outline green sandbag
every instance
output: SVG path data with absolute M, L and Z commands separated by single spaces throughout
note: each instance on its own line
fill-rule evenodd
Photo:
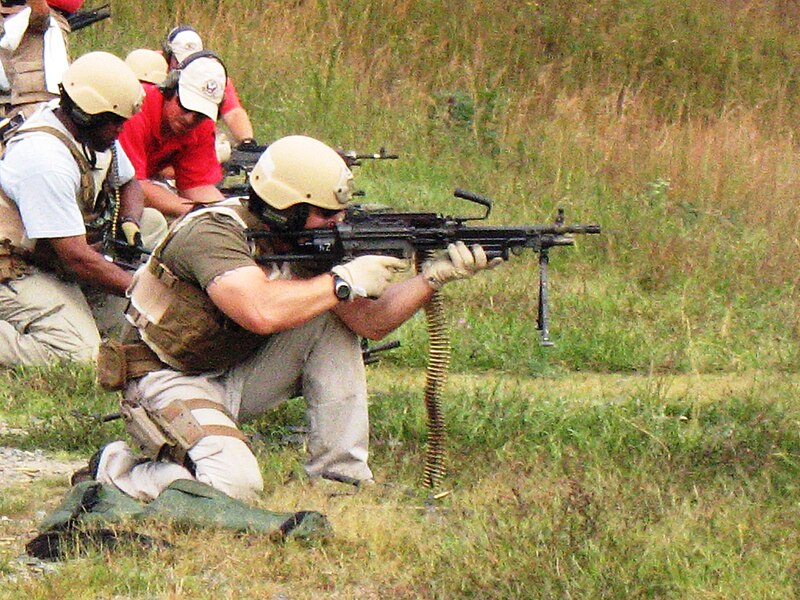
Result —
M 60 530 L 79 524 L 96 524 L 106 525 L 120 522 L 127 519 L 138 518 L 147 513 L 148 506 L 139 502 L 112 486 L 104 485 L 94 481 L 84 481 L 71 488 L 58 508 L 46 517 L 39 526 L 39 530 L 43 532 L 54 530 Z
M 113 524 L 142 520 L 176 523 L 199 527 L 213 527 L 267 535 L 276 539 L 293 538 L 307 540 L 328 537 L 332 532 L 329 522 L 323 514 L 315 511 L 303 511 L 292 513 L 280 513 L 254 508 L 207 485 L 193 480 L 177 480 L 165 489 L 156 500 L 148 504 L 140 502 L 123 493 L 113 486 L 93 481 L 81 482 L 71 489 L 57 509 L 45 518 L 39 526 L 40 535 L 28 544 L 29 553 L 42 558 L 60 558 L 63 551 L 60 539 L 77 531 L 84 532 Z
M 204 527 L 214 526 L 238 531 L 270 534 L 281 538 L 288 537 L 302 538 L 325 537 L 331 533 L 331 528 L 325 516 L 315 511 L 303 511 L 295 513 L 282 513 L 263 510 L 251 507 L 205 484 L 192 480 L 177 480 L 165 489 L 158 498 L 148 505 L 148 517 Z

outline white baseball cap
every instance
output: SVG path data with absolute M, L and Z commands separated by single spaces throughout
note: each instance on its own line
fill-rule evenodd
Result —
M 178 83 L 178 95 L 180 103 L 185 109 L 198 112 L 216 121 L 218 114 L 219 105 L 222 101 L 226 80 L 226 73 L 223 64 L 217 59 L 211 56 L 202 56 L 188 61 L 185 67 L 181 68 Z
M 167 46 L 179 63 L 184 61 L 185 58 L 192 54 L 204 49 L 203 43 L 198 33 L 190 28 L 180 31 L 167 41 Z

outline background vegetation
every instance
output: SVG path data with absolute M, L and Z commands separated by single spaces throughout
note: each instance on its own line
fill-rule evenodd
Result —
M 172 25 L 190 22 L 202 32 L 206 45 L 222 54 L 263 143 L 289 133 L 307 133 L 343 148 L 374 151 L 382 145 L 401 154 L 401 161 L 363 166 L 356 174 L 370 201 L 401 207 L 463 214 L 471 208 L 450 196 L 457 185 L 495 198 L 493 223 L 547 223 L 562 206 L 569 221 L 602 223 L 603 237 L 578 240 L 578 248 L 559 250 L 553 260 L 553 332 L 560 345 L 545 356 L 534 345 L 536 280 L 533 257 L 514 259 L 514 264 L 474 285 L 452 288 L 454 319 L 482 330 L 455 331 L 456 370 L 477 366 L 539 374 L 553 368 L 617 371 L 739 371 L 757 368 L 795 370 L 798 364 L 797 275 L 797 167 L 796 138 L 800 7 L 795 0 L 719 2 L 715 0 L 496 2 L 461 0 L 455 4 L 424 1 L 386 3 L 370 1 L 194 2 L 176 0 L 147 3 L 114 2 L 114 21 L 74 34 L 79 50 L 102 47 L 124 56 L 132 47 L 157 47 Z M 416 367 L 423 361 L 410 342 L 393 359 Z M 486 349 L 503 339 L 501 351 Z M 413 326 L 401 335 L 416 336 Z
M 554 252 L 551 273 L 554 348 L 543 351 L 536 340 L 536 257 L 522 257 L 483 278 L 447 288 L 454 346 L 454 380 L 447 393 L 453 496 L 430 505 L 418 485 L 425 437 L 419 397 L 426 336 L 420 319 L 396 334 L 403 344 L 370 373 L 376 471 L 389 482 L 375 496 L 337 499 L 278 484 L 301 463 L 303 451 L 280 444 L 285 428 L 302 420 L 302 404 L 291 404 L 255 427 L 266 480 L 275 484 L 263 501 L 270 508 L 320 508 L 333 519 L 338 540 L 312 549 L 268 545 L 259 540 L 173 532 L 176 552 L 81 559 L 13 591 L 32 597 L 382 597 L 783 598 L 798 594 L 797 487 L 798 258 L 798 153 L 800 5 L 796 0 L 648 0 L 456 1 L 297 0 L 289 2 L 155 0 L 147 3 L 114 0 L 112 21 L 74 34 L 77 51 L 102 48 L 123 56 L 136 46 L 156 48 L 172 25 L 192 23 L 224 58 L 263 143 L 290 133 L 307 133 L 345 149 L 397 151 L 401 161 L 360 166 L 356 178 L 372 202 L 452 214 L 471 210 L 450 195 L 457 185 L 496 199 L 492 223 L 548 223 L 562 206 L 569 222 L 600 222 L 605 233 Z M 120 432 L 74 423 L 68 410 L 113 408 L 113 398 L 95 395 L 79 373 L 57 371 L 33 377 L 57 388 L 38 394 L 27 385 L 32 373 L 11 373 L 5 382 L 9 419 L 25 421 L 27 411 L 62 419 L 60 438 L 47 422 L 28 424 L 30 436 L 13 442 L 84 452 Z M 63 488 L 51 486 L 2 499 L 3 513 L 25 515 L 58 498 Z

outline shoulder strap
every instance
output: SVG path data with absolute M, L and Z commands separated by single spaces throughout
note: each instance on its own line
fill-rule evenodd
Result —
M 88 160 L 77 146 L 62 132 L 54 127 L 46 125 L 40 126 L 22 127 L 16 131 L 12 138 L 30 132 L 41 132 L 50 134 L 62 142 L 70 152 L 78 165 L 80 176 L 79 204 L 83 209 L 84 214 L 91 212 L 94 201 L 95 193 L 94 179 L 92 175 L 92 170 Z
M 201 205 L 187 213 L 174 222 L 168 233 L 153 251 L 151 255 L 159 260 L 163 250 L 173 238 L 176 233 L 185 225 L 194 219 L 204 214 L 211 213 L 223 214 L 231 218 L 236 222 L 244 229 L 248 229 L 247 217 L 248 211 L 244 208 L 239 200 L 234 198 L 230 198 L 214 203 L 206 205 Z

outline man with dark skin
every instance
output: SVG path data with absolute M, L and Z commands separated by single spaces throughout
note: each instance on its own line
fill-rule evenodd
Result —
M 57 359 L 88 361 L 94 357 L 101 337 L 81 285 L 122 297 L 132 280 L 131 273 L 109 261 L 99 250 L 97 244 L 103 236 L 108 204 L 100 193 L 108 173 L 119 187 L 119 228 L 128 244 L 141 245 L 143 196 L 129 160 L 115 143 L 124 123 L 140 106 L 143 91 L 132 71 L 119 58 L 104 52 L 92 52 L 77 59 L 64 74 L 60 104 L 56 108 L 44 107 L 32 115 L 9 140 L 0 169 L 0 238 L 3 242 L 0 256 L 0 347 L 0 365 L 46 364 Z

